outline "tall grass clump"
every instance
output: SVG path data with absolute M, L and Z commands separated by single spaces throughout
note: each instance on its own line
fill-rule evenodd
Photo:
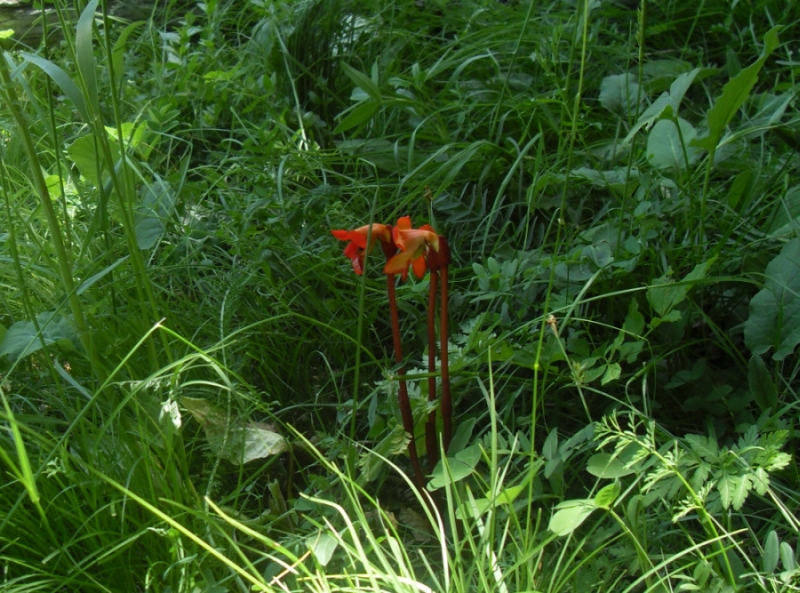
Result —
M 7 33 L 0 65 L 0 281 L 3 286 L 0 319 L 0 575 L 2 591 L 296 591 L 535 592 L 793 591 L 798 581 L 796 439 L 800 244 L 795 43 L 799 14 L 794 2 L 549 2 L 356 2 L 351 0 L 158 2 L 141 21 L 127 22 L 110 1 L 58 2 L 41 7 L 45 41 L 27 48 Z M 393 223 L 404 215 L 446 237 L 452 250 L 445 312 L 436 320 L 431 275 L 393 285 L 391 310 L 376 249 L 356 276 L 330 231 Z M 437 385 L 449 380 L 455 417 L 442 423 Z M 401 406 L 410 401 L 413 431 Z

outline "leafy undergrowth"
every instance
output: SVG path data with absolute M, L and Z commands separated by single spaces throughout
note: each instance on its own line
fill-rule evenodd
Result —
M 0 465 L 0 560 L 3 591 L 150 591 L 178 593 L 241 591 L 790 591 L 798 589 L 798 475 L 795 463 L 800 302 L 800 205 L 796 43 L 800 10 L 792 1 L 627 4 L 608 1 L 357 2 L 348 0 L 164 3 L 147 22 L 118 23 L 96 1 L 58 9 L 48 21 L 64 38 L 39 49 L 12 47 L 0 62 L 3 310 L 0 320 Z M 395 364 L 389 306 L 376 249 L 358 276 L 329 232 L 407 217 L 446 236 L 452 249 L 448 359 L 455 414 L 453 439 L 440 462 L 426 450 L 425 422 L 438 409 L 426 357 L 429 276 L 396 284 L 404 362 Z M 402 365 L 417 429 L 404 431 L 398 395 Z M 426 471 L 424 490 L 415 487 L 408 451 L 412 438 Z

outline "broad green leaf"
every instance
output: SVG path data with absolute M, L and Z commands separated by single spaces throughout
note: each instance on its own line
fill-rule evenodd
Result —
M 462 503 L 456 511 L 456 517 L 460 519 L 474 518 L 482 515 L 493 506 L 488 492 L 486 497 L 469 500 Z M 521 493 L 528 490 L 527 482 L 509 487 L 500 492 L 495 500 L 495 507 L 502 505 L 511 505 Z
M 428 489 L 433 491 L 443 487 L 449 483 L 454 483 L 462 480 L 472 474 L 474 468 L 460 460 L 453 458 L 448 458 L 447 462 L 449 467 L 449 475 L 441 461 L 437 465 L 433 470 L 431 479 L 428 485 Z
M 627 314 L 623 324 L 623 330 L 632 336 L 641 336 L 644 330 L 645 324 L 644 316 L 638 311 L 638 303 L 636 299 L 632 299 L 629 305 Z
M 762 55 L 752 64 L 740 72 L 724 86 L 721 94 L 717 99 L 707 115 L 709 135 L 695 141 L 695 145 L 711 152 L 715 150 L 728 124 L 747 99 L 758 78 L 759 73 L 766 60 L 779 44 L 778 33 L 781 27 L 776 26 L 766 33 L 764 40 L 765 46 Z
M 314 556 L 321 566 L 325 567 L 330 561 L 338 545 L 338 539 L 326 532 L 325 532 L 307 538 L 307 545 Z
M 604 487 L 597 493 L 594 500 L 596 507 L 604 509 L 610 509 L 621 492 L 621 487 L 619 483 L 615 481 L 615 482 Z
M 752 170 L 745 169 L 736 176 L 731 184 L 726 200 L 731 209 L 736 210 L 743 198 L 745 198 L 744 202 L 748 203 L 754 184 L 754 175 Z
M 100 0 L 91 0 L 84 9 L 79 19 L 76 29 L 75 46 L 77 67 L 84 84 L 84 89 L 88 97 L 88 101 L 95 112 L 99 112 L 98 94 L 95 73 L 94 55 L 92 44 L 93 39 L 92 30 L 94 15 Z
M 343 62 L 341 65 L 346 75 L 375 102 L 380 104 L 381 98 L 381 93 L 379 88 L 371 78 L 363 73 L 353 68 L 348 64 Z
M 460 422 L 456 431 L 452 438 L 448 451 L 448 455 L 454 455 L 466 448 L 472 436 L 472 431 L 477 420 L 473 417 L 462 422 Z
M 779 557 L 779 538 L 775 530 L 773 529 L 768 534 L 763 546 L 762 561 L 762 572 L 771 573 L 775 571 L 778 565 Z
M 380 103 L 373 101 L 364 101 L 354 107 L 346 117 L 337 125 L 333 131 L 334 134 L 342 133 L 355 127 L 369 120 L 376 113 L 380 106 Z
M 678 113 L 681 101 L 689 87 L 701 70 L 700 68 L 696 68 L 689 72 L 685 72 L 677 77 L 671 84 L 669 92 L 662 93 L 641 115 L 636 123 L 623 141 L 626 145 L 640 129 L 645 126 L 649 128 L 655 122 L 663 118 L 672 119 Z
M 56 200 L 60 198 L 61 183 L 61 179 L 59 175 L 46 175 L 43 171 L 46 187 L 47 185 L 48 194 L 51 200 Z
M 601 105 L 610 111 L 619 115 L 626 115 L 637 110 L 639 98 L 639 85 L 632 74 L 619 74 L 607 76 L 601 82 L 599 98 Z
M 49 312 L 44 312 L 37 315 L 36 320 L 41 331 L 37 332 L 33 322 L 23 321 L 17 322 L 9 327 L 0 343 L 0 356 L 8 356 L 12 362 L 24 358 L 45 346 L 55 345 L 66 350 L 74 350 L 78 339 L 67 318 L 57 313 Z
M 187 397 L 183 396 L 179 401 L 205 429 L 207 439 L 212 453 L 218 457 L 229 461 L 237 465 L 259 459 L 280 454 L 288 450 L 288 446 L 285 440 L 271 425 L 253 422 L 243 423 L 234 418 L 229 418 L 225 413 L 204 399 Z
M 571 171 L 570 176 L 590 182 L 593 186 L 611 190 L 621 196 L 623 195 L 629 197 L 639 186 L 639 172 L 635 169 L 629 170 L 620 168 L 611 170 L 597 170 L 585 167 L 581 167 Z
M 621 366 L 617 363 L 611 363 L 606 365 L 601 381 L 601 385 L 605 385 L 610 382 L 618 379 L 621 373 Z
M 570 534 L 582 524 L 597 507 L 595 501 L 590 499 L 564 501 L 556 506 L 556 512 L 551 518 L 549 522 L 549 529 L 558 536 L 562 536 Z
M 615 457 L 608 453 L 597 453 L 590 458 L 587 463 L 587 471 L 596 477 L 607 479 L 613 479 L 626 476 L 634 473 L 634 470 L 628 467 L 617 457 Z
M 690 144 L 695 138 L 697 133 L 693 126 L 683 118 L 678 118 L 678 126 L 671 120 L 665 119 L 658 121 L 649 132 L 646 152 L 648 161 L 655 167 L 659 169 L 687 169 L 687 159 L 689 165 L 694 165 L 700 152 L 698 148 Z
M 800 185 L 795 185 L 788 189 L 780 201 L 777 201 L 776 210 L 769 228 L 768 232 L 771 237 L 776 238 L 791 236 L 797 236 L 800 231 Z
M 145 21 L 136 21 L 126 26 L 120 34 L 113 46 L 112 51 L 112 66 L 115 78 L 119 86 L 124 76 L 124 55 L 128 38 L 136 29 L 145 24 Z
M 455 454 L 455 458 L 463 462 L 473 468 L 477 465 L 480 460 L 482 455 L 480 446 L 477 443 Z
M 769 263 L 765 272 L 766 279 L 764 288 L 755 295 L 750 303 L 749 316 L 744 326 L 744 340 L 753 355 L 761 355 L 775 347 L 773 360 L 781 361 L 791 354 L 800 341 L 800 239 L 795 239 L 785 244 L 779 255 Z
M 703 279 L 716 259 L 716 256 L 699 264 L 679 283 L 674 282 L 666 275 L 654 280 L 653 284 L 648 288 L 647 295 L 648 302 L 658 315 L 663 318 L 679 304 L 684 301 L 693 284 Z
M 527 490 L 527 486 L 524 484 L 519 484 L 521 485 L 512 486 L 505 489 L 501 491 L 496 500 L 498 505 L 505 504 L 512 504 L 516 499 L 523 491 Z
M 477 498 L 479 499 L 468 500 L 460 504 L 456 511 L 456 517 L 461 520 L 480 517 L 490 509 L 492 505 L 490 500 L 486 498 Z
M 767 409 L 776 410 L 777 402 L 777 391 L 767 368 L 761 356 L 753 355 L 750 359 L 748 367 L 748 384 L 757 404 L 762 411 L 766 411 Z
M 780 542 L 780 549 L 781 563 L 785 571 L 794 571 L 797 565 L 794 552 L 791 546 L 788 542 Z
M 543 446 L 542 452 L 543 458 L 550 460 L 554 458 L 558 450 L 558 431 L 554 427 L 548 435 Z
M 135 209 L 135 233 L 138 248 L 146 250 L 153 248 L 166 230 L 166 222 L 174 211 L 175 200 L 174 194 L 166 182 L 157 177 L 152 185 L 144 186 L 141 202 Z
M 102 165 L 103 161 L 102 150 L 99 154 L 96 150 L 97 146 L 96 138 L 92 135 L 88 135 L 77 138 L 67 148 L 67 152 L 72 160 L 78 168 L 82 176 L 84 177 L 97 188 L 102 187 L 110 179 L 109 168 Z M 111 143 L 110 147 L 112 157 L 116 162 L 119 158 L 119 152 L 117 143 Z M 102 180 L 100 177 L 100 169 L 102 172 Z
M 91 119 L 83 96 L 75 82 L 57 65 L 36 55 L 21 51 L 20 55 L 27 61 L 37 66 L 45 72 L 61 89 L 72 103 L 86 123 L 91 123 Z
M 683 73 L 674 80 L 670 87 L 669 95 L 674 111 L 677 112 L 685 94 L 701 70 L 700 68 L 696 68 L 688 72 Z
M 622 143 L 628 144 L 639 130 L 644 127 L 650 128 L 654 123 L 662 118 L 672 118 L 675 111 L 672 100 L 667 92 L 664 92 L 651 104 L 647 108 L 640 116 L 638 120 L 626 137 Z
M 120 125 L 120 128 L 126 148 L 136 149 L 142 141 L 147 127 L 146 121 L 141 123 L 131 122 L 125 122 Z M 109 138 L 119 141 L 119 134 L 116 126 L 106 126 L 105 129 Z
M 431 479 L 428 485 L 428 489 L 432 491 L 444 487 L 445 485 L 457 482 L 471 475 L 480 460 L 481 453 L 480 448 L 477 444 L 469 447 L 458 453 L 452 458 L 448 457 L 446 460 L 447 467 L 445 467 L 445 460 L 440 460 L 437 464 L 432 473 Z

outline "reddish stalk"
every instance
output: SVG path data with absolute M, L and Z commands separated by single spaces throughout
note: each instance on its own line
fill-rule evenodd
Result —
M 429 402 L 435 401 L 436 395 L 436 336 L 435 320 L 436 302 L 436 295 L 438 280 L 438 263 L 434 252 L 429 252 L 427 261 L 430 272 L 428 323 L 428 341 L 429 345 L 428 352 L 428 398 Z M 432 470 L 438 462 L 439 456 L 439 449 L 436 425 L 436 410 L 434 409 L 429 414 L 426 426 L 426 447 L 429 466 Z
M 445 237 L 439 236 L 439 251 L 437 258 L 441 276 L 440 334 L 441 343 L 440 347 L 441 369 L 442 386 L 441 407 L 443 419 L 443 446 L 446 454 L 452 438 L 452 421 L 453 409 L 450 388 L 448 346 L 449 331 L 448 324 L 448 268 L 451 257 L 449 245 Z
M 404 429 L 411 437 L 408 448 L 415 479 L 418 487 L 424 490 L 425 482 L 417 451 L 414 434 L 414 422 L 405 377 L 405 369 L 402 365 L 398 370 L 399 381 L 398 396 L 400 410 Z M 387 274 L 387 290 L 390 308 L 390 314 L 393 338 L 394 353 L 396 362 L 402 364 L 403 360 L 402 344 L 400 336 L 399 317 L 396 300 L 395 283 L 395 274 Z M 388 259 L 389 255 L 389 250 L 383 247 Z

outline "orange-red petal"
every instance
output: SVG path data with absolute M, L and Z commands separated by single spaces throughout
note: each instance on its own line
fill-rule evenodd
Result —
M 419 256 L 411 262 L 412 268 L 417 278 L 420 279 L 424 276 L 426 269 L 426 263 L 425 259 L 421 256 Z

